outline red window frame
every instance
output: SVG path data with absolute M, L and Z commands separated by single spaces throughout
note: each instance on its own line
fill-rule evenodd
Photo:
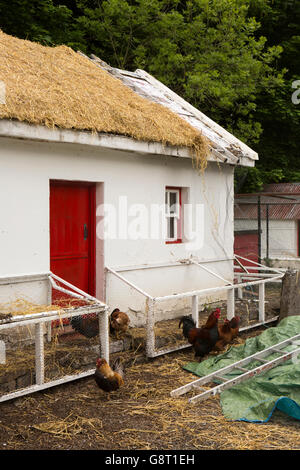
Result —
M 166 235 L 166 244 L 175 244 L 182 243 L 182 188 L 178 187 L 167 186 L 165 189 L 165 196 L 167 192 L 167 191 L 172 192 L 172 191 L 176 191 L 179 195 L 179 204 L 178 217 L 174 216 L 175 219 L 177 219 L 176 234 L 176 238 L 172 239 L 168 239 Z M 166 214 L 165 212 L 166 220 L 166 228 L 168 231 L 168 220 L 171 218 L 167 216 L 167 204 L 166 206 Z

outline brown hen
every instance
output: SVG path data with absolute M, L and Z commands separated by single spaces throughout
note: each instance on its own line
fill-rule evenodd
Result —
M 130 321 L 128 316 L 126 313 L 122 312 L 117 308 L 115 309 L 114 309 L 110 316 L 110 332 L 115 334 L 118 339 L 121 333 L 126 333 Z

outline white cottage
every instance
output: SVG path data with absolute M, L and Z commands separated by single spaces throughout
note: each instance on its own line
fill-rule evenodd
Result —
M 13 295 L 23 295 L 45 301 L 43 274 L 51 271 L 88 293 L 107 303 L 111 309 L 117 306 L 128 313 L 134 326 L 144 324 L 144 296 L 104 268 L 108 268 L 155 297 L 225 285 L 233 279 L 233 204 L 234 188 L 233 179 L 235 165 L 254 166 L 258 154 L 147 73 L 141 70 L 130 72 L 111 68 L 96 57 L 88 58 L 65 47 L 51 48 L 10 37 L 0 32 L 0 163 L 0 278 L 8 280 L 1 285 L 0 302 L 7 301 Z M 169 318 L 181 312 L 189 312 L 191 299 L 187 297 L 160 303 L 159 318 Z M 204 171 L 199 171 L 194 163 L 203 163 L 205 158 L 207 165 Z M 182 262 L 191 258 L 201 263 L 203 267 Z M 19 280 L 13 290 L 9 284 L 10 278 Z

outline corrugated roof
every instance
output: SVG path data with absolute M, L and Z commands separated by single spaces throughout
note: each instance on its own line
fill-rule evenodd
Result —
M 235 200 L 234 215 L 235 219 L 258 219 L 258 197 L 260 197 L 261 207 L 261 216 L 264 220 L 266 217 L 266 208 L 268 204 L 269 219 L 278 220 L 295 220 L 300 219 L 300 183 L 275 183 L 265 185 L 262 192 L 253 194 L 235 194 Z
M 296 182 L 294 183 L 277 183 L 269 184 L 265 185 L 263 191 L 261 192 L 283 193 L 300 195 L 300 183 Z
M 269 219 L 274 220 L 295 220 L 300 219 L 300 203 L 296 204 L 291 203 L 287 204 L 279 203 L 281 204 L 275 204 L 269 205 Z M 258 217 L 258 211 L 257 204 L 244 204 L 240 203 L 235 205 L 234 210 L 234 219 L 247 219 L 256 220 Z M 266 204 L 261 204 L 261 215 L 262 219 L 266 219 Z

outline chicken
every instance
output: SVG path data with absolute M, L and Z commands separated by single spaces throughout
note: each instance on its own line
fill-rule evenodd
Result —
M 239 316 L 235 316 L 229 321 L 227 318 L 224 322 L 224 324 L 218 327 L 219 337 L 220 339 L 216 342 L 215 347 L 215 348 L 220 350 L 223 347 L 227 344 L 231 342 L 233 338 L 234 338 L 238 335 L 240 318 Z
M 106 360 L 102 358 L 98 358 L 96 362 L 96 368 L 94 378 L 99 388 L 106 392 L 111 392 L 119 389 L 124 383 L 124 371 L 119 359 L 117 359 L 111 367 L 109 365 Z
M 226 319 L 222 325 L 218 326 L 219 339 L 216 343 L 215 345 L 215 349 L 220 350 L 227 344 L 232 340 L 232 335 L 230 327 L 230 323 L 228 319 Z
M 119 337 L 120 333 L 124 333 L 127 331 L 128 327 L 130 321 L 128 316 L 126 313 L 122 312 L 117 308 L 115 309 L 114 309 L 110 316 L 110 331 L 111 333 L 115 333 L 118 339 L 119 339 Z
M 99 325 L 98 318 L 97 314 L 86 314 L 88 315 L 77 316 L 71 317 L 71 324 L 74 330 L 86 337 L 91 338 L 96 337 L 99 333 Z M 111 333 L 115 332 L 119 340 L 119 332 L 126 332 L 129 324 L 129 319 L 126 313 L 122 312 L 121 313 L 119 309 L 115 309 L 112 313 L 110 317 L 110 331 Z
M 218 307 L 215 311 L 210 314 L 206 323 L 201 329 L 202 331 L 198 333 L 194 336 L 195 338 L 193 345 L 195 352 L 195 357 L 202 357 L 209 353 L 214 347 L 219 338 L 218 325 L 218 320 L 220 316 L 220 310 Z M 189 336 L 193 337 L 193 333 Z
M 220 309 L 218 308 L 210 314 L 205 325 L 200 328 L 196 328 L 193 320 L 189 317 L 184 317 L 180 320 L 179 327 L 182 323 L 183 329 L 183 334 L 193 346 L 195 353 L 195 357 L 202 357 L 209 353 L 214 347 L 219 338 L 218 327 L 218 320 L 220 316 Z
M 180 328 L 182 324 L 183 334 L 185 338 L 188 338 L 188 333 L 191 328 L 195 328 L 196 326 L 196 325 L 192 317 L 193 316 L 185 316 L 181 317 L 178 327 Z
M 240 317 L 238 315 L 234 317 L 229 321 L 232 334 L 232 338 L 234 338 L 238 336 L 239 330 Z
M 87 314 L 89 315 L 76 316 L 72 317 L 71 320 L 71 324 L 74 330 L 88 338 L 92 338 L 98 335 L 99 331 L 99 327 L 98 316 L 95 314 Z

